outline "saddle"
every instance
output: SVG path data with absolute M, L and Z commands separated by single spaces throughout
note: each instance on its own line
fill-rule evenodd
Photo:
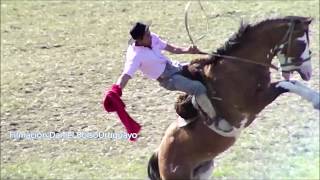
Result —
M 199 114 L 198 110 L 195 108 L 194 107 L 192 103 L 192 96 L 185 93 L 178 96 L 176 101 L 175 104 L 175 109 L 177 114 L 182 118 L 186 120 L 189 119 L 191 119 L 198 116 Z
M 186 126 L 192 128 L 194 123 L 196 119 L 203 117 L 204 118 L 202 113 L 200 113 L 198 109 L 194 107 L 192 102 L 193 96 L 186 94 L 179 95 L 175 103 L 175 107 L 176 113 L 180 116 L 177 123 L 178 127 L 182 127 Z M 215 59 L 197 59 L 199 60 L 192 61 L 189 65 L 185 65 L 183 68 L 182 75 L 193 80 L 197 80 L 201 82 L 205 85 L 204 81 L 205 77 L 204 74 L 203 69 L 205 65 L 210 64 L 217 65 Z M 224 118 L 216 116 L 214 124 L 207 126 L 215 132 L 225 137 L 237 137 L 243 128 L 243 127 L 234 129 Z

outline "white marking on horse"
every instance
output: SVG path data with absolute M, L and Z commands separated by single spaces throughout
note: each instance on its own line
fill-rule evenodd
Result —
M 297 38 L 296 40 L 303 41 L 305 43 L 305 47 L 304 51 L 301 55 L 300 58 L 305 59 L 307 59 L 309 56 L 309 48 L 307 39 L 307 35 L 305 32 L 302 36 Z M 284 63 L 286 58 L 285 54 L 283 54 L 280 50 L 277 54 L 279 60 L 282 64 Z M 284 44 L 281 44 L 278 48 L 282 50 L 284 48 Z M 288 62 L 291 63 L 291 60 L 288 56 Z
M 297 40 L 302 41 L 305 43 L 305 47 L 304 51 L 301 55 L 300 57 L 303 59 L 307 59 L 309 56 L 309 45 L 308 44 L 307 37 L 306 33 L 301 37 L 297 38 Z
M 280 51 L 277 53 L 277 56 L 281 64 L 285 64 L 286 62 L 285 63 L 286 59 L 286 55 Z M 291 63 L 292 61 L 291 62 L 292 58 L 288 57 L 287 59 L 287 63 Z
M 305 61 L 307 62 L 304 62 L 299 66 L 292 65 L 281 67 L 281 70 L 284 71 L 300 70 L 300 72 L 306 76 L 306 80 L 309 80 L 311 76 L 312 70 L 311 64 L 310 61 Z M 297 38 L 296 40 L 303 41 L 305 45 L 305 49 L 304 50 L 301 54 L 299 58 L 303 60 L 306 60 L 311 57 L 310 56 L 309 50 L 309 46 L 306 33 L 305 32 L 302 36 Z M 277 56 L 281 64 L 290 63 L 288 64 L 292 63 L 292 58 L 288 57 L 286 60 L 286 55 L 280 50 L 277 54 Z M 280 48 L 281 50 L 284 46 L 282 43 L 280 46 Z M 287 61 L 287 62 L 284 61 L 288 60 Z
M 303 36 L 298 38 L 298 40 L 303 41 L 305 44 L 305 48 L 303 52 L 300 57 L 300 58 L 304 60 L 305 59 L 311 58 L 310 57 L 310 53 L 306 32 Z M 312 74 L 311 75 L 312 70 L 312 66 L 310 61 L 307 61 L 303 63 L 300 67 L 301 72 L 309 77 L 306 78 L 309 79 L 310 79 Z
M 305 32 L 304 35 L 296 39 L 298 40 L 302 40 L 307 43 L 308 42 L 307 39 L 307 34 Z
M 174 166 L 171 162 L 171 164 L 169 164 L 170 170 L 172 173 L 175 173 L 177 170 L 179 166 L 178 165 Z
M 283 49 L 284 45 L 285 44 L 282 44 L 278 47 L 281 49 Z
M 179 128 L 180 128 L 185 126 L 189 124 L 188 121 L 187 121 L 180 116 L 178 114 L 177 125 Z

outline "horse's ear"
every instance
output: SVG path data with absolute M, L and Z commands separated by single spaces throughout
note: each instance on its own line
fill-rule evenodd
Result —
M 309 26 L 313 20 L 313 18 L 312 17 L 308 17 L 304 19 L 303 18 L 302 25 L 304 26 L 302 26 L 305 31 L 308 31 L 309 27 Z
M 313 20 L 313 18 L 311 17 L 309 17 L 305 19 L 304 22 L 306 25 L 310 25 Z

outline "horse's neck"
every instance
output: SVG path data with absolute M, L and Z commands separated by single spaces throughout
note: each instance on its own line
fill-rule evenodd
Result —
M 287 22 L 280 20 L 276 20 L 272 22 L 272 20 L 268 25 L 267 23 L 261 26 L 261 27 L 258 31 L 261 37 L 262 36 L 264 38 L 260 39 L 261 42 L 259 43 L 265 43 L 265 44 L 267 48 L 269 57 L 268 61 L 270 61 L 269 63 L 271 63 L 271 59 L 272 60 L 275 55 L 275 53 L 274 51 L 277 45 L 278 47 L 285 36 L 289 27 Z
M 275 55 L 275 54 L 274 50 L 276 46 L 278 46 L 280 42 L 285 35 L 287 28 L 284 24 L 279 25 L 279 22 L 274 22 L 273 24 L 261 26 L 261 27 L 255 30 L 254 29 L 251 35 L 250 34 L 251 39 L 245 42 L 244 42 L 242 46 L 236 51 L 238 52 L 231 53 L 235 56 L 241 54 L 242 57 L 262 63 L 269 64 L 270 64 Z M 252 38 L 254 37 L 259 37 L 257 38 Z M 243 53 L 243 52 L 247 52 L 248 53 Z
M 221 63 L 220 68 L 218 64 L 214 69 L 211 64 L 207 69 L 212 76 L 208 76 L 212 83 L 206 83 L 210 92 L 215 92 L 212 96 L 216 96 L 222 99 L 227 99 L 220 102 L 216 101 L 212 101 L 214 105 L 220 109 L 220 115 L 227 117 L 242 117 L 244 113 L 250 115 L 249 123 L 254 119 L 255 112 L 251 112 L 250 108 L 256 107 L 258 101 L 254 101 L 259 89 L 263 89 L 267 88 L 270 81 L 270 77 L 269 68 L 249 63 L 228 63 L 230 61 L 225 61 L 226 63 Z M 274 32 L 276 26 L 264 28 L 260 26 L 261 29 L 256 29 L 251 32 L 256 34 L 250 34 L 245 42 L 243 40 L 241 46 L 229 54 L 228 55 L 247 59 L 266 64 L 270 64 L 274 56 L 274 53 L 270 52 L 280 41 L 285 32 L 285 27 L 283 30 L 277 29 L 278 33 Z M 228 110 L 223 109 L 229 105 L 227 104 L 236 104 L 237 108 L 230 107 Z M 228 91 L 227 89 L 235 85 L 239 85 L 237 89 Z M 230 119 L 230 121 L 235 124 L 239 123 L 237 119 L 238 118 Z M 229 72 L 227 78 L 220 78 L 226 76 L 224 72 Z M 276 34 L 278 36 L 269 36 Z
M 260 40 L 255 40 L 253 41 L 249 41 L 245 42 L 235 51 L 230 53 L 231 56 L 238 57 L 246 59 L 250 61 L 252 61 L 267 65 L 271 63 L 271 61 L 274 56 L 271 50 L 273 48 L 264 42 L 266 41 Z M 238 65 L 245 69 L 251 67 L 255 68 L 257 66 L 253 64 L 255 63 L 241 63 Z

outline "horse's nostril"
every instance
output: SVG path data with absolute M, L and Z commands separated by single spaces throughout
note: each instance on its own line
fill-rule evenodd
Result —
M 312 52 L 313 51 L 309 50 L 309 54 L 312 54 Z

